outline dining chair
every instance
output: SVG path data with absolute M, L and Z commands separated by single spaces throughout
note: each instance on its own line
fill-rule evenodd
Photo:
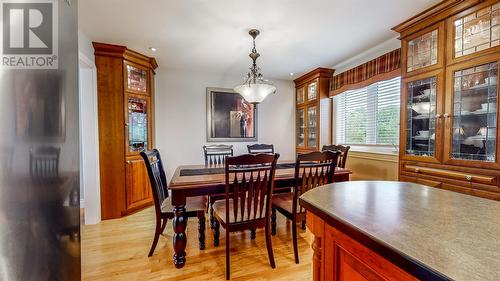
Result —
M 59 173 L 59 169 L 60 147 L 46 146 L 41 146 L 35 149 L 30 149 L 30 175 L 33 179 L 42 180 L 49 180 L 58 178 Z
M 269 261 L 272 268 L 275 268 L 275 264 L 271 240 L 270 217 L 270 212 L 277 158 L 278 160 L 280 154 L 247 154 L 238 156 L 226 158 L 225 169 L 225 200 L 216 201 L 214 204 L 214 215 L 215 219 L 214 236 L 214 246 L 219 246 L 220 224 L 226 231 L 226 279 L 230 280 L 230 233 L 235 231 L 252 230 L 259 228 L 265 227 L 266 243 Z
M 166 226 L 167 221 L 174 218 L 173 208 L 174 208 L 169 197 L 168 187 L 163 165 L 159 151 L 156 149 L 148 151 L 142 151 L 140 154 L 142 157 L 146 166 L 151 185 L 155 209 L 156 219 L 156 224 L 154 238 L 148 257 L 152 256 L 156 247 L 159 237 L 163 232 Z M 205 248 L 205 214 L 207 207 L 207 196 L 198 196 L 196 197 L 188 197 L 186 201 L 186 211 L 185 213 L 187 217 L 198 217 L 199 225 L 199 249 L 202 250 Z
M 335 152 L 327 150 L 323 152 L 314 152 L 298 155 L 296 160 L 295 171 L 295 183 L 291 192 L 278 194 L 274 195 L 272 200 L 271 229 L 272 235 L 276 235 L 276 209 L 288 219 L 292 221 L 292 233 L 295 263 L 299 263 L 297 239 L 297 222 L 301 221 L 305 227 L 305 218 L 306 214 L 305 209 L 298 204 L 298 199 L 300 195 L 318 186 L 324 185 L 333 182 L 335 170 L 340 152 L 335 150 Z
M 330 150 L 331 151 L 339 151 L 341 152 L 341 156 L 339 157 L 339 161 L 337 167 L 344 168 L 345 168 L 348 154 L 348 152 L 350 148 L 350 146 L 336 145 L 325 145 L 322 147 L 322 151 Z
M 274 148 L 273 144 L 254 144 L 252 145 L 247 145 L 248 153 L 253 154 L 263 153 L 267 153 L 274 154 Z
M 228 156 L 233 156 L 233 145 L 217 144 L 219 145 L 213 145 L 203 146 L 204 155 L 205 161 L 205 165 L 207 166 L 220 165 L 224 165 L 225 157 Z
M 203 146 L 204 156 L 205 162 L 205 166 L 215 167 L 224 165 L 225 161 L 225 158 L 229 156 L 233 156 L 233 145 L 217 144 L 219 145 L 213 145 Z M 225 194 L 212 194 L 207 198 L 209 198 L 210 208 L 209 206 L 210 224 L 210 228 L 213 229 L 215 225 L 215 220 L 213 216 L 213 204 L 215 201 L 224 199 Z

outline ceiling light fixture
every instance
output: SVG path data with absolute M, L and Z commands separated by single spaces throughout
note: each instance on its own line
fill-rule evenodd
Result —
M 295 74 L 292 72 L 291 71 L 290 76 L 293 76 Z
M 158 51 L 157 50 L 157 48 L 153 47 L 149 47 L 150 50 L 154 52 Z
M 253 39 L 253 47 L 251 52 L 249 55 L 253 62 L 243 84 L 239 85 L 234 88 L 234 91 L 240 94 L 246 101 L 250 103 L 257 104 L 261 102 L 270 94 L 274 94 L 276 91 L 276 87 L 270 82 L 264 79 L 259 67 L 257 66 L 256 61 L 260 54 L 257 52 L 255 44 L 255 39 L 260 33 L 260 31 L 256 29 L 250 29 L 249 34 Z

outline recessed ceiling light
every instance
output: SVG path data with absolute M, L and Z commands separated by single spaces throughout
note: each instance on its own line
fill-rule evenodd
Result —
M 150 50 L 154 52 L 158 51 L 157 50 L 157 48 L 153 47 L 149 47 Z
M 292 72 L 291 71 L 290 76 L 293 76 L 295 74 Z

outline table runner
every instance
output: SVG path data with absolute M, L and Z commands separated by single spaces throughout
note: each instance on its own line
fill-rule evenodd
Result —
M 224 167 L 209 167 L 205 168 L 197 168 L 191 169 L 187 168 L 185 169 L 181 169 L 179 173 L 180 176 L 194 176 L 203 175 L 218 174 L 222 174 L 225 172 Z M 295 163 L 278 163 L 276 166 L 277 169 L 288 169 L 293 168 L 295 167 Z

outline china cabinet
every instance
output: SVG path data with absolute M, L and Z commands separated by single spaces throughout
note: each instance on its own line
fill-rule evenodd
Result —
M 108 219 L 120 217 L 141 209 L 152 204 L 152 195 L 146 168 L 139 154 L 143 149 L 153 149 L 154 118 L 153 114 L 154 92 L 154 70 L 157 66 L 155 59 L 143 55 L 128 49 L 126 47 L 94 42 L 95 56 L 95 61 L 97 72 L 99 136 L 101 205 L 101 215 L 103 219 Z
M 334 69 L 318 68 L 294 80 L 296 88 L 296 152 L 301 153 L 313 151 L 318 151 L 322 145 L 331 143 L 331 101 L 328 97 L 330 79 L 333 77 Z
M 402 47 L 402 97 L 399 176 L 401 181 L 409 181 L 483 197 L 500 200 L 499 178 L 500 174 L 500 164 L 497 123 L 499 122 L 498 107 L 498 65 L 500 61 L 500 3 L 496 1 L 462 0 L 445 0 L 393 28 L 400 36 Z

